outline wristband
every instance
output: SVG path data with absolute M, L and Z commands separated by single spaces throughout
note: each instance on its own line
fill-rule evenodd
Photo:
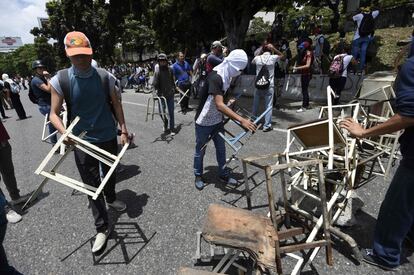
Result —
M 126 134 L 124 135 L 128 135 L 128 132 L 121 132 L 121 135 Z

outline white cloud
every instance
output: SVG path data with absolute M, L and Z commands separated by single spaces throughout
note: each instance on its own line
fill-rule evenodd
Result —
M 47 17 L 45 3 L 49 0 L 0 0 L 0 10 L 2 11 L 0 14 L 0 36 L 17 36 L 21 37 L 24 43 L 33 43 L 34 37 L 30 32 L 31 29 L 38 26 L 38 17 Z

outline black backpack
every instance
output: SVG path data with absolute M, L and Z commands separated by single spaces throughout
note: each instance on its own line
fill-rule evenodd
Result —
M 267 64 L 262 61 L 263 65 L 258 74 L 255 80 L 255 87 L 260 90 L 263 89 L 267 89 L 270 85 L 270 74 L 268 69 L 267 68 Z
M 34 93 L 34 91 L 33 91 L 31 83 L 33 78 L 31 78 L 29 82 L 29 88 L 28 95 L 29 99 L 32 103 L 37 105 L 39 100 L 38 99 Z
M 373 33 L 375 29 L 375 21 L 371 13 L 365 14 L 364 12 L 363 17 L 363 18 L 361 22 L 358 31 L 359 29 L 359 33 L 360 37 L 365 37 Z
M 328 55 L 330 54 L 331 46 L 327 38 L 323 36 L 321 36 L 318 40 L 319 45 L 320 43 L 319 41 L 321 37 L 324 37 L 323 47 L 322 48 L 322 52 L 324 55 Z

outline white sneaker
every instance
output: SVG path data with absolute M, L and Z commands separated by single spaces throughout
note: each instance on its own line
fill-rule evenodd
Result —
M 175 136 L 176 134 L 175 129 L 171 129 L 170 132 L 169 136 L 170 135 L 171 136 Z
M 92 249 L 92 253 L 95 253 L 101 250 L 105 245 L 107 241 L 108 237 L 108 232 L 106 231 L 107 232 L 102 233 L 104 232 L 97 233 Z
M 117 212 L 121 212 L 126 210 L 127 206 L 126 205 L 123 201 L 117 200 L 115 200 L 115 201 L 111 203 L 107 203 L 108 206 L 114 208 Z
M 8 209 L 6 214 L 7 221 L 14 224 L 17 223 L 22 220 L 22 216 L 13 210 L 12 209 Z
M 295 112 L 300 113 L 304 111 L 304 109 L 302 108 L 299 109 Z

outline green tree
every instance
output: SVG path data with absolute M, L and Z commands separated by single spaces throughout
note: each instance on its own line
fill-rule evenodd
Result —
M 48 43 L 48 39 L 44 36 L 40 36 L 35 38 L 34 43 L 34 47 L 36 52 L 37 58 L 38 59 L 42 60 L 42 61 L 47 67 L 49 71 L 50 72 L 54 72 L 56 69 L 56 62 L 55 58 L 56 56 L 55 49 L 52 45 Z
M 227 43 L 230 49 L 234 49 L 242 46 L 249 26 L 249 22 L 258 11 L 266 9 L 273 10 L 275 7 L 277 1 L 273 0 L 252 1 L 248 0 L 231 0 L 223 1 L 205 0 L 201 0 L 202 6 L 205 9 L 211 12 L 215 12 L 220 15 L 220 19 L 224 27 L 226 38 L 227 36 Z
M 5 53 L 0 55 L 0 72 L 9 74 L 10 76 L 13 75 L 18 74 L 22 76 L 29 76 L 32 74 L 31 65 L 32 61 L 36 59 L 37 56 L 34 44 L 26 44 L 21 47 L 10 53 Z
M 211 41 L 221 39 L 224 35 L 224 30 L 218 13 L 214 11 L 204 9 L 201 5 L 201 1 L 191 0 L 187 1 L 181 0 L 163 0 L 159 1 L 151 0 L 149 7 L 149 17 L 151 20 L 151 26 L 155 31 L 155 35 L 161 51 L 169 52 L 173 52 L 178 50 L 182 50 L 192 54 L 198 53 L 201 47 L 208 48 Z
M 142 15 L 140 20 L 136 19 L 133 14 L 130 14 L 125 17 L 122 27 L 124 30 L 121 37 L 122 44 L 124 49 L 130 50 L 134 50 L 138 52 L 140 56 L 140 60 L 142 60 L 142 55 L 145 50 L 150 50 L 155 48 L 156 41 L 155 38 L 155 31 L 150 28 L 148 23 L 145 17 Z
M 110 62 L 117 41 L 115 35 L 109 31 L 108 13 L 109 7 L 104 0 L 53 0 L 46 3 L 46 8 L 49 18 L 49 24 L 45 26 L 41 29 L 37 28 L 32 29 L 31 33 L 37 36 L 42 35 L 47 38 L 52 38 L 58 41 L 57 45 L 58 65 L 61 67 L 67 65 L 68 62 L 65 54 L 63 40 L 67 32 L 76 30 L 85 33 L 90 41 L 94 51 L 94 57 L 104 64 Z

